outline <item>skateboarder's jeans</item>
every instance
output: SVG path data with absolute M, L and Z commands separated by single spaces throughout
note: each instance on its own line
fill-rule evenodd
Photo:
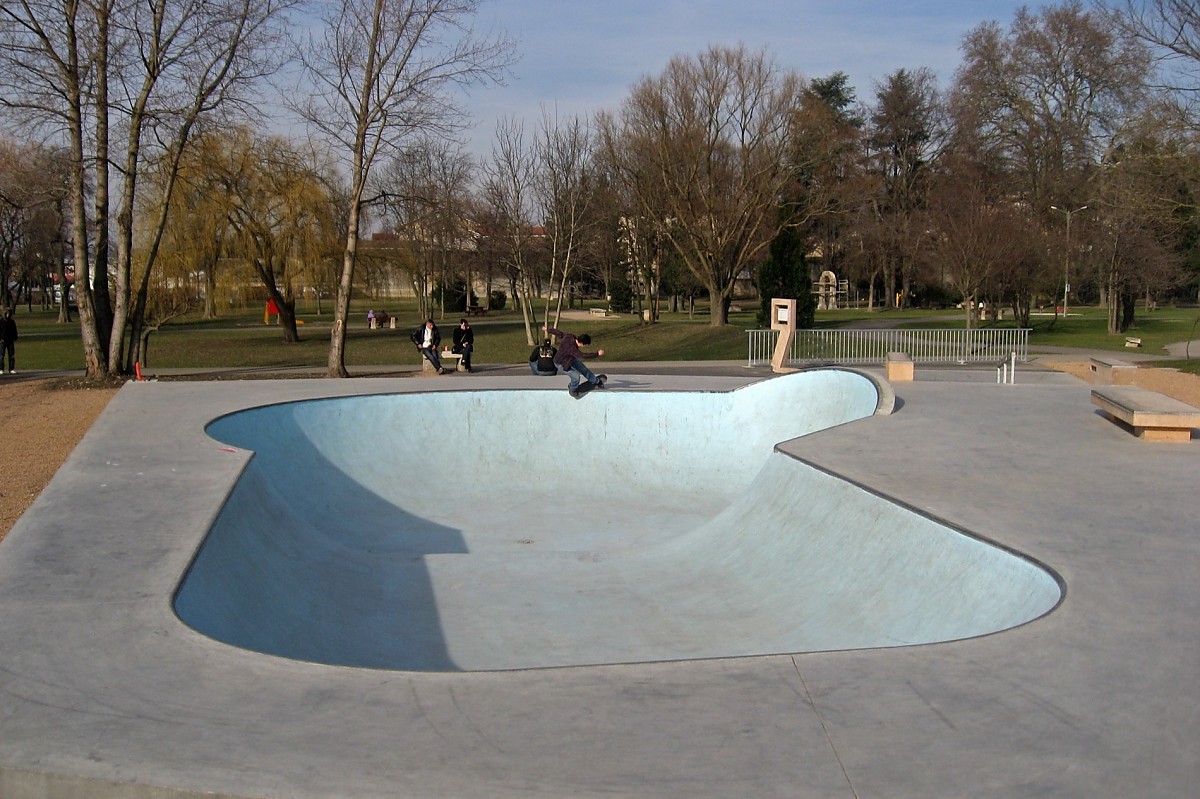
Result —
M 574 358 L 570 367 L 566 372 L 570 379 L 568 390 L 573 390 L 578 388 L 580 384 L 581 378 L 590 382 L 596 382 L 596 377 L 584 363 L 581 359 Z

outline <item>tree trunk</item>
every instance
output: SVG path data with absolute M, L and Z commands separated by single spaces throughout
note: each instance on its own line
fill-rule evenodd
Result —
M 279 313 L 279 323 L 283 330 L 283 338 L 286 343 L 296 343 L 300 340 L 296 323 L 295 302 L 294 297 L 285 299 L 281 296 L 276 301 Z
M 95 245 L 91 287 L 97 343 L 100 349 L 96 359 L 103 364 L 97 378 L 111 376 L 113 364 L 108 357 L 113 322 L 109 282 L 109 228 L 111 219 L 110 178 L 110 142 L 108 80 L 108 58 L 109 28 L 108 7 L 95 6 L 97 13 L 95 103 L 96 108 L 95 213 Z
M 213 319 L 217 318 L 216 300 L 216 289 L 217 285 L 216 274 L 216 259 L 214 259 L 205 271 L 205 298 L 203 316 L 204 319 Z M 320 289 L 317 289 L 318 301 L 318 313 L 320 313 Z
M 536 342 L 533 331 L 533 327 L 535 323 L 529 281 L 522 272 L 517 283 L 522 294 L 521 308 L 522 316 L 527 338 L 527 346 L 533 346 Z
M 1120 309 L 1119 332 L 1124 333 L 1128 331 L 1133 324 L 1135 316 L 1137 297 L 1133 292 L 1123 290 L 1120 294 Z
M 729 308 L 731 303 L 731 287 L 726 287 L 719 290 L 711 281 L 709 286 L 710 300 L 710 326 L 716 327 L 728 325 Z
M 354 195 L 349 209 L 348 230 L 345 248 L 343 254 L 343 263 L 336 296 L 330 336 L 330 346 L 327 363 L 327 377 L 340 378 L 350 377 L 345 365 L 345 346 L 351 296 L 356 259 L 357 242 L 360 225 L 360 204 L 358 200 L 360 193 Z M 295 330 L 294 308 L 293 307 L 291 324 Z

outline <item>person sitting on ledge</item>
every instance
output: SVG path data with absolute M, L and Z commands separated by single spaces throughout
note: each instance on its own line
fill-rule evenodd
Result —
M 558 375 L 558 369 L 554 362 L 554 358 L 558 350 L 552 345 L 551 340 L 547 338 L 542 344 L 532 350 L 529 357 L 529 365 L 532 374 L 536 376 L 554 376 Z
M 461 362 L 464 369 L 468 372 L 472 372 L 471 359 L 473 350 L 474 334 L 466 318 L 462 318 L 458 327 L 454 330 L 452 352 L 462 356 Z
M 445 374 L 445 370 L 442 366 L 438 354 L 438 347 L 441 341 L 440 332 L 433 320 L 429 318 L 423 326 L 416 329 L 410 337 L 424 358 L 428 360 L 439 375 Z

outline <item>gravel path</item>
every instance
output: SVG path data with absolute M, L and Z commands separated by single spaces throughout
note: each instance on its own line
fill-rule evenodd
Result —
M 0 376 L 0 438 L 4 443 L 4 457 L 0 461 L 0 539 L 4 536 L 42 490 L 116 392 L 116 388 L 66 388 L 61 380 L 30 379 L 18 374 Z

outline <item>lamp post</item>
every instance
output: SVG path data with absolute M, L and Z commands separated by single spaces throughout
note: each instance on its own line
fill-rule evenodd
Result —
M 1068 314 L 1068 299 L 1070 286 L 1069 277 L 1070 256 L 1071 246 L 1070 240 L 1071 218 L 1073 214 L 1086 210 L 1089 206 L 1085 205 L 1073 210 L 1069 210 L 1052 205 L 1052 209 L 1066 214 L 1066 250 L 1064 266 L 1064 281 L 1063 314 L 1065 319 Z

